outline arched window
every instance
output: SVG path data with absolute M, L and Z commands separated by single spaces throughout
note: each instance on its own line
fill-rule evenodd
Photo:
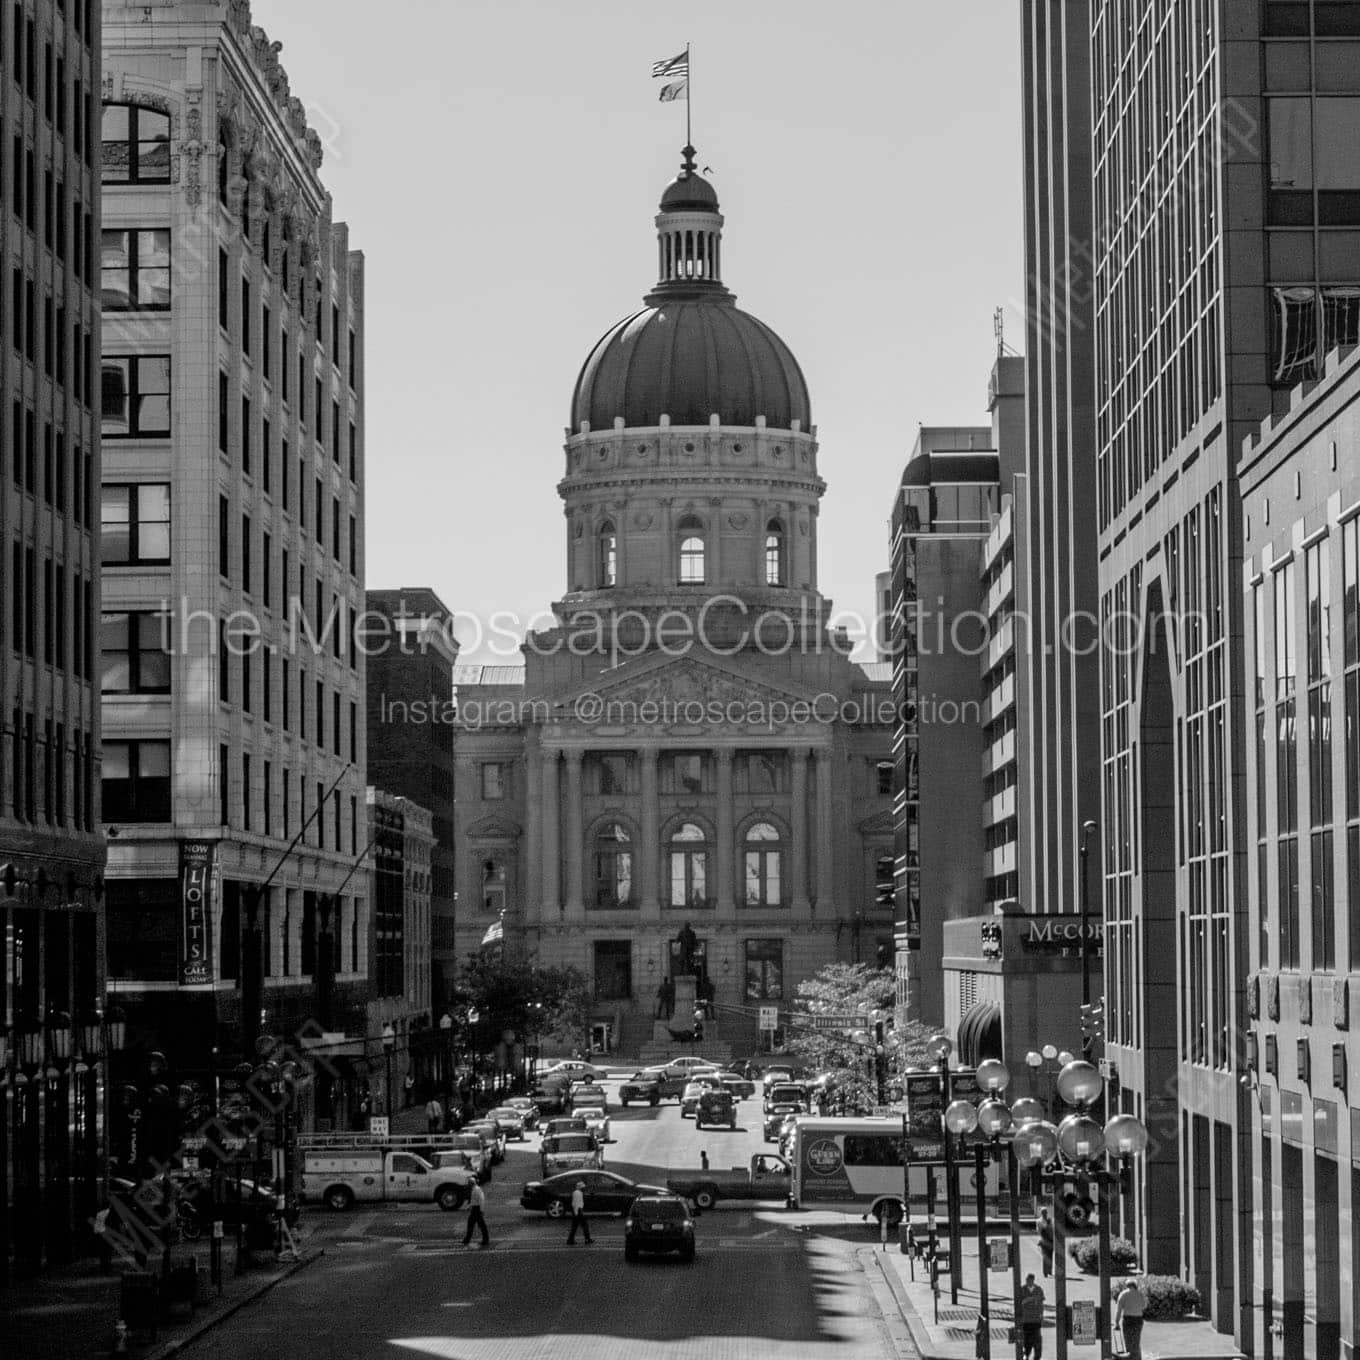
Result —
M 617 584 L 617 536 L 614 524 L 610 521 L 605 521 L 599 528 L 597 536 L 597 583 L 600 588 L 611 588 Z
M 679 540 L 679 583 L 683 585 L 703 585 L 705 581 L 705 542 L 702 523 L 696 517 L 688 516 L 681 519 L 678 526 Z
M 765 584 L 769 586 L 785 586 L 785 537 L 783 527 L 779 520 L 773 519 L 767 525 L 764 546 L 764 562 Z
M 632 855 L 630 839 L 626 830 L 618 823 L 609 823 L 596 834 L 594 848 L 595 906 L 602 908 L 624 908 L 631 905 L 632 883 Z
M 105 104 L 102 116 L 102 183 L 107 184 L 168 184 L 170 180 L 170 118 L 165 112 L 130 104 Z
M 705 907 L 711 905 L 707 884 L 707 843 L 703 828 L 688 822 L 681 825 L 670 838 L 670 889 L 669 904 L 673 907 Z
M 749 906 L 777 906 L 782 904 L 782 848 L 779 830 L 769 823 L 756 823 L 746 832 L 744 847 L 745 904 Z

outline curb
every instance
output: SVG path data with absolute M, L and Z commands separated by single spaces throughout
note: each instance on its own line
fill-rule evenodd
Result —
M 227 1306 L 196 1323 L 184 1334 L 163 1343 L 142 1354 L 137 1360 L 163 1360 L 178 1353 L 191 1345 L 213 1328 L 247 1306 L 261 1298 L 283 1281 L 298 1273 L 324 1256 L 324 1248 L 319 1248 L 300 1257 L 278 1273 L 232 1300 Z
M 896 1273 L 885 1259 L 886 1251 L 874 1250 L 874 1258 L 893 1296 L 903 1320 L 911 1334 L 913 1344 L 923 1360 L 941 1360 L 945 1353 L 932 1349 L 932 1341 L 925 1325 L 909 1299 Z

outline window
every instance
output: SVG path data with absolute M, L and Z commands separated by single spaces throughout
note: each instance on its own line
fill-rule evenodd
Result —
M 735 767 L 736 792 L 746 794 L 773 794 L 783 791 L 785 766 L 783 753 L 776 751 L 756 751 L 745 753 L 738 757 Z
M 104 822 L 116 824 L 121 821 L 162 823 L 170 821 L 170 742 L 153 740 L 149 741 L 106 741 L 103 746 L 102 799 Z
M 101 394 L 102 404 L 102 434 L 104 438 L 167 437 L 170 433 L 170 357 L 166 355 L 153 356 L 105 357 L 102 362 Z
M 110 104 L 103 107 L 102 130 L 103 155 L 102 164 L 102 181 L 106 184 L 164 184 L 170 182 L 170 121 L 168 115 L 157 110 L 126 104 Z
M 663 784 L 665 792 L 676 794 L 696 794 L 705 792 L 705 759 L 702 753 L 674 753 L 663 765 Z
M 895 768 L 893 762 L 889 760 L 875 762 L 876 793 L 880 796 L 892 796 L 894 789 Z
M 252 406 L 249 398 L 243 395 L 241 399 L 241 425 L 240 429 L 241 463 L 242 472 L 246 475 L 251 475 L 252 452 L 251 450 Z
M 105 311 L 142 310 L 168 310 L 171 304 L 171 246 L 169 230 L 157 229 L 104 230 L 101 237 L 101 275 L 102 305 Z
M 230 513 L 229 502 L 226 496 L 219 495 L 218 541 L 219 575 L 225 579 L 230 579 Z
M 765 585 L 777 587 L 785 585 L 785 536 L 782 523 L 775 519 L 767 523 L 764 550 Z
M 153 483 L 134 485 L 107 485 L 102 490 L 101 515 L 101 560 L 106 566 L 167 564 L 170 559 L 170 488 L 168 484 Z
M 761 822 L 752 826 L 746 833 L 744 847 L 744 901 L 747 906 L 780 906 L 782 902 L 782 850 L 780 834 L 772 824 Z
M 101 620 L 101 691 L 106 694 L 148 694 L 169 693 L 171 686 L 170 656 L 166 637 L 167 621 L 164 616 L 151 612 L 103 613 Z
M 1290 385 L 1320 376 L 1323 357 L 1333 349 L 1360 344 L 1360 286 L 1326 286 L 1320 289 L 1309 287 L 1280 287 L 1273 290 L 1274 335 L 1272 381 L 1278 385 Z
M 613 588 L 617 583 L 617 536 L 614 524 L 610 521 L 606 521 L 600 527 L 597 537 L 597 583 L 600 588 Z
M 683 585 L 703 585 L 705 581 L 705 546 L 702 523 L 694 516 L 683 517 L 678 525 L 679 539 L 679 583 Z
M 746 999 L 758 1001 L 777 1001 L 783 998 L 782 973 L 782 954 L 783 942 L 778 939 L 746 939 L 745 944 L 745 969 Z
M 481 764 L 481 797 L 485 800 L 502 799 L 507 796 L 506 768 L 502 763 L 489 762 Z
M 609 823 L 596 835 L 594 844 L 595 906 L 599 908 L 625 908 L 631 905 L 632 889 L 632 855 L 630 839 L 625 829 L 617 823 Z
M 1329 543 L 1324 539 L 1308 548 L 1305 559 L 1310 801 L 1310 818 L 1312 827 L 1322 827 L 1332 821 L 1331 728 L 1331 595 L 1329 561 Z
M 626 753 L 596 755 L 595 762 L 597 777 L 596 791 L 602 795 L 622 795 L 628 793 L 630 760 Z
M 669 860 L 670 882 L 669 905 L 673 907 L 707 907 L 713 905 L 708 889 L 708 857 L 706 836 L 702 828 L 692 822 L 685 822 L 670 837 Z

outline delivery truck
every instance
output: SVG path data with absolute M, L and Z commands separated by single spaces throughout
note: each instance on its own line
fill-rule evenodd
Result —
M 444 1210 L 454 1210 L 467 1202 L 477 1173 L 463 1165 L 434 1165 L 414 1149 L 400 1147 L 401 1143 L 421 1144 L 426 1151 L 438 1135 L 421 1139 L 320 1140 L 299 1139 L 300 1172 L 299 1199 L 304 1203 L 320 1203 L 339 1213 L 359 1203 L 388 1202 L 433 1202 Z

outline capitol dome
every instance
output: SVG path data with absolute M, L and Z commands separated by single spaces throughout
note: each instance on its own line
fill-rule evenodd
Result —
M 694 148 L 686 147 L 681 173 L 664 190 L 658 216 L 659 280 L 644 300 L 647 305 L 610 328 L 591 350 L 579 375 L 572 398 L 570 429 L 611 429 L 619 417 L 628 428 L 658 426 L 663 415 L 674 425 L 708 425 L 714 414 L 727 426 L 753 426 L 761 416 L 769 428 L 810 430 L 810 401 L 805 379 L 790 349 L 767 325 L 739 308 L 720 278 L 722 220 L 713 186 L 694 171 Z

